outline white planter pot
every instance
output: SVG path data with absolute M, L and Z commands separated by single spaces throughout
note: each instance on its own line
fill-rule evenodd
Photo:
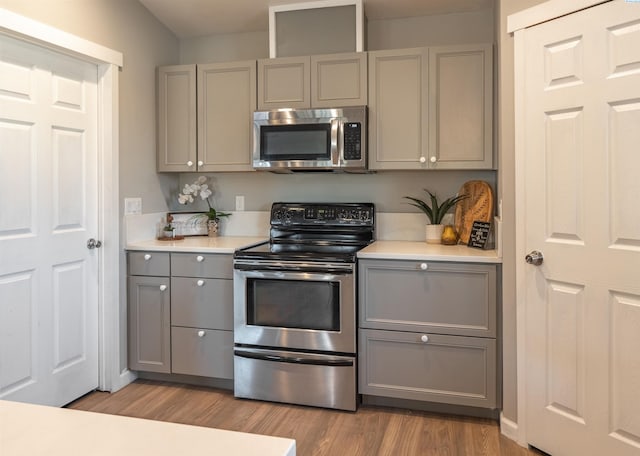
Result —
M 444 225 L 440 224 L 436 225 L 432 224 L 428 224 L 426 227 L 426 242 L 430 244 L 441 244 L 441 240 L 444 227 Z

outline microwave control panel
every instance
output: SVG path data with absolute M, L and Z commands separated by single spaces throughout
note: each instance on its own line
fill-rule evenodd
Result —
M 360 122 L 345 122 L 343 125 L 344 137 L 343 135 L 344 157 L 345 160 L 361 160 L 362 156 L 361 149 L 362 146 L 361 141 L 362 127 Z

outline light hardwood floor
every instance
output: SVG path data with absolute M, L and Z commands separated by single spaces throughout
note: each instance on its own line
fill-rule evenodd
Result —
M 230 391 L 171 383 L 138 380 L 115 393 L 93 392 L 70 404 L 68 408 L 195 425 L 291 438 L 295 439 L 298 456 L 317 455 L 360 455 L 364 456 L 383 455 L 403 456 L 408 455 L 510 456 L 543 455 L 539 452 L 520 447 L 500 434 L 498 423 L 492 420 L 443 415 L 382 407 L 360 406 L 356 413 L 238 399 Z

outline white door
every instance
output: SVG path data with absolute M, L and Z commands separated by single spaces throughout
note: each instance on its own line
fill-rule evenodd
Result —
M 87 249 L 88 238 L 97 238 L 98 216 L 97 189 L 97 67 L 8 37 L 0 37 L 0 398 L 51 405 L 62 405 L 96 388 L 98 384 L 98 249 Z
M 526 434 L 528 443 L 556 456 L 569 455 L 640 455 L 640 4 L 614 1 L 525 30 L 524 112 L 525 252 L 540 251 L 544 257 L 543 264 L 524 266 L 526 322 Z

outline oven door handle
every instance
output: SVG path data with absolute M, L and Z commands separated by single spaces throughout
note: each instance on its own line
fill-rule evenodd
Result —
M 235 356 L 252 359 L 275 362 L 282 362 L 296 364 L 316 365 L 327 366 L 353 366 L 355 362 L 351 359 L 339 359 L 335 358 L 327 359 L 309 358 L 303 357 L 287 356 L 259 353 L 235 349 L 234 352 Z
M 265 271 L 288 272 L 335 273 L 349 274 L 353 272 L 353 264 L 329 264 L 315 265 L 307 263 L 281 262 L 273 263 L 245 262 L 236 261 L 234 264 L 234 269 L 241 271 Z

